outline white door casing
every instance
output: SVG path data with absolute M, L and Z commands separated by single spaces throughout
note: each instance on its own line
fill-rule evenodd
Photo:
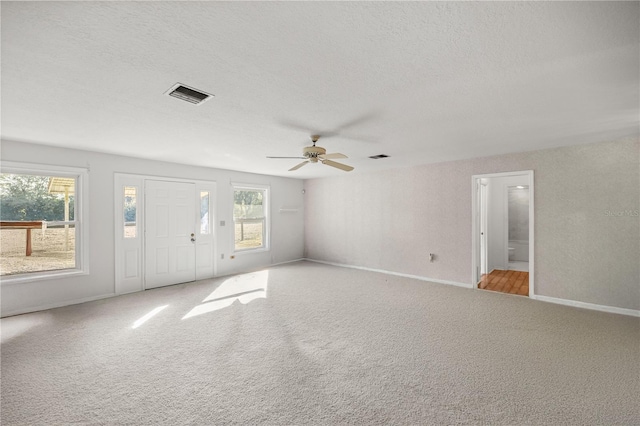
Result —
M 479 181 L 480 189 L 479 198 L 480 206 L 479 210 L 480 218 L 480 236 L 479 234 L 480 242 L 480 272 L 481 276 L 489 273 L 487 259 L 487 219 L 487 184 Z
M 186 282 L 195 281 L 196 277 L 196 220 L 195 203 L 196 187 L 194 183 L 145 180 L 145 285 L 146 289 Z
M 114 213 L 115 235 L 115 294 L 124 294 L 143 290 L 143 226 L 144 216 L 143 195 L 144 181 L 142 177 L 133 175 L 116 174 L 115 178 L 114 201 L 115 209 Z M 135 215 L 136 219 L 134 224 L 125 222 L 125 198 L 131 195 L 132 189 L 135 196 Z
M 529 190 L 529 297 L 535 298 L 535 256 L 534 249 L 535 245 L 534 236 L 534 174 L 533 170 L 525 170 L 523 171 L 518 171 L 477 175 L 472 175 L 472 281 L 473 288 L 477 288 L 477 283 L 480 278 L 480 252 L 481 248 L 479 231 L 481 227 L 480 220 L 480 194 L 479 185 L 482 179 L 501 178 L 520 176 L 525 177 L 528 182 Z M 508 253 L 504 257 L 508 259 Z M 490 273 L 491 266 L 488 270 Z
M 114 177 L 114 193 L 115 269 L 115 294 L 122 294 L 145 290 L 146 257 L 144 248 L 147 212 L 145 210 L 145 181 L 159 181 L 195 184 L 194 198 L 192 200 L 194 208 L 194 214 L 191 222 L 196 235 L 195 249 L 196 279 L 214 278 L 216 271 L 215 223 L 216 189 L 216 182 L 206 181 L 177 180 L 155 176 L 146 176 L 116 173 Z M 132 194 L 134 199 L 135 218 L 132 223 L 131 211 L 125 221 L 125 211 L 132 209 Z M 203 222 L 202 217 L 206 212 L 206 217 Z

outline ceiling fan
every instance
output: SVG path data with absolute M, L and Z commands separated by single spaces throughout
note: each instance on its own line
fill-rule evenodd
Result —
M 347 158 L 346 155 L 339 153 L 333 153 L 327 154 L 325 148 L 316 145 L 316 143 L 320 137 L 320 135 L 312 135 L 311 138 L 313 145 L 303 148 L 303 156 L 297 157 L 275 157 L 269 156 L 266 158 L 277 159 L 302 159 L 306 160 L 288 170 L 290 171 L 294 171 L 309 163 L 315 163 L 320 162 L 323 164 L 346 171 L 350 171 L 354 169 L 353 167 L 333 161 L 333 159 L 338 159 Z

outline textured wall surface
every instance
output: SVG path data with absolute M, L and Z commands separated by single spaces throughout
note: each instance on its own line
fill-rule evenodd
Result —
M 308 258 L 391 271 L 465 283 L 471 283 L 471 175 L 534 169 L 535 235 L 535 293 L 539 295 L 630 309 L 640 309 L 640 216 L 640 144 L 637 136 L 623 140 L 398 169 L 377 173 L 305 181 L 305 253 Z M 428 263 L 429 252 L 437 253 L 436 262 Z

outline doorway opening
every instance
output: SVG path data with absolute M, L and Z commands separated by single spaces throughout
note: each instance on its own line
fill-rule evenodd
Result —
M 533 269 L 534 261 L 534 240 L 533 171 L 519 171 L 513 172 L 478 175 L 472 176 L 472 285 L 476 288 L 533 297 L 534 291 Z

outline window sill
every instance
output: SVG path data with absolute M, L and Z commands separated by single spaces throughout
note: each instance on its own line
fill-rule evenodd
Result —
M 69 270 L 51 271 L 38 272 L 0 277 L 0 286 L 8 286 L 25 283 L 50 280 L 65 278 L 76 276 L 89 275 L 88 271 L 76 269 Z
M 270 250 L 269 248 L 265 247 L 262 247 L 258 248 L 252 248 L 236 250 L 233 251 L 233 255 L 236 256 L 248 254 L 257 253 L 269 252 Z

